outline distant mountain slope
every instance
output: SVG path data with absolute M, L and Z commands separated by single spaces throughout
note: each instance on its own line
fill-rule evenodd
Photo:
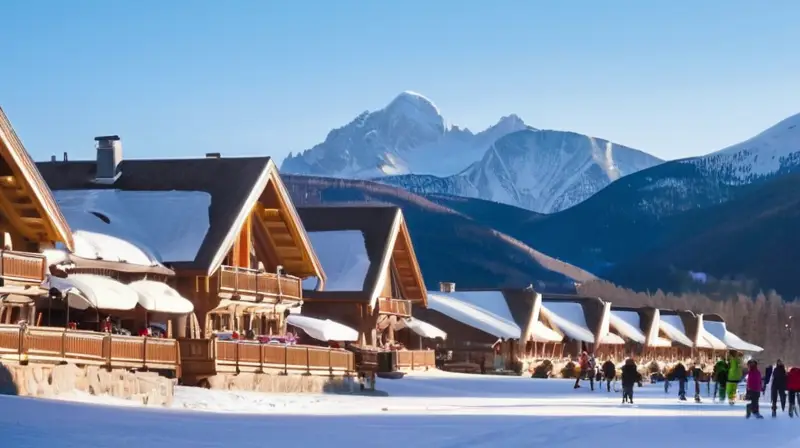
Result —
M 418 193 L 445 194 L 485 199 L 547 213 L 561 210 L 584 200 L 619 177 L 659 164 L 661 160 L 642 152 L 604 140 L 570 132 L 539 130 L 529 127 L 516 114 L 503 117 L 494 125 L 479 133 L 448 124 L 438 108 L 428 99 L 418 93 L 404 92 L 380 110 L 362 113 L 348 124 L 329 133 L 324 142 L 296 155 L 290 154 L 283 162 L 281 172 L 288 173 L 346 178 L 374 179 Z
M 585 281 L 595 277 L 587 272 L 556 260 L 498 231 L 485 226 L 472 219 L 468 215 L 397 188 L 368 181 L 282 175 L 297 206 L 323 204 L 376 202 L 393 204 L 401 207 L 405 214 L 426 282 L 430 288 L 437 288 L 440 281 L 454 281 L 465 287 L 523 287 L 539 281 L 554 285 L 571 285 L 573 281 Z
M 384 177 L 380 181 L 401 187 L 417 193 L 436 193 L 479 198 L 517 206 L 543 213 L 551 213 L 568 208 L 583 201 L 618 178 L 660 164 L 661 160 L 643 152 L 603 140 L 575 133 L 549 130 L 538 130 L 530 128 L 509 134 L 501 138 L 488 149 L 482 158 L 460 173 L 446 177 L 411 175 Z
M 719 205 L 687 212 L 672 219 L 666 229 L 651 248 L 619 264 L 608 272 L 608 279 L 633 287 L 654 289 L 658 287 L 668 290 L 680 289 L 692 281 L 686 271 L 708 274 L 717 278 L 738 278 L 756 281 L 759 288 L 774 289 L 786 298 L 800 297 L 800 283 L 796 282 L 800 248 L 800 177 L 800 172 L 777 177 L 742 189 L 738 193 L 736 198 Z

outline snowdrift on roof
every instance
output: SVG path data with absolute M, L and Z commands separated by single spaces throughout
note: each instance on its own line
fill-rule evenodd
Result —
M 592 343 L 596 342 L 593 333 L 589 330 L 582 305 L 576 302 L 562 301 L 548 301 L 542 303 L 541 313 L 545 317 L 565 335 L 572 339 Z
M 502 317 L 482 307 L 462 299 L 466 297 L 476 299 L 468 293 L 449 293 L 431 292 L 428 296 L 428 307 L 466 325 L 473 327 L 498 338 L 517 339 L 521 338 L 521 330 L 514 320 Z M 509 311 L 506 316 L 511 316 Z M 498 293 L 502 299 L 502 294 Z
M 636 342 L 644 344 L 646 341 L 646 336 L 641 330 L 639 313 L 635 311 L 616 311 L 612 309 L 610 315 L 610 325 L 623 336 Z
M 206 192 L 182 191 L 132 191 L 110 190 L 58 190 L 53 192 L 57 202 L 76 236 L 76 255 L 84 258 L 152 265 L 158 262 L 189 262 L 195 259 L 209 228 L 209 209 L 212 197 Z
M 728 348 L 744 352 L 759 352 L 763 351 L 763 348 L 745 341 L 735 334 L 727 330 L 725 322 L 709 321 L 704 321 L 704 327 L 705 331 L 723 343 Z
M 338 230 L 336 231 L 316 231 L 308 232 L 311 244 L 318 258 L 327 277 L 325 291 L 362 291 L 366 277 L 370 267 L 370 262 L 367 252 L 363 233 L 359 230 Z M 304 279 L 303 284 L 304 289 L 313 289 L 316 283 L 316 277 Z

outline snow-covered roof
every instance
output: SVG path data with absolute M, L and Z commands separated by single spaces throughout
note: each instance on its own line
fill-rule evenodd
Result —
M 672 341 L 661 337 L 657 337 L 651 341 L 651 346 L 656 347 L 671 347 L 672 345 Z
M 191 313 L 194 309 L 192 302 L 182 296 L 174 289 L 162 282 L 158 282 L 150 280 L 139 280 L 126 285 L 138 294 L 138 304 L 148 311 L 171 314 L 186 314 Z
M 172 262 L 193 261 L 209 229 L 209 209 L 212 197 L 206 192 L 192 191 L 128 191 L 107 189 L 83 190 L 56 190 L 54 195 L 76 238 L 74 254 L 84 258 L 152 265 L 158 262 Z
M 505 307 L 505 311 L 493 298 L 494 296 L 485 292 L 460 292 L 452 293 L 428 292 L 428 307 L 455 320 L 485 332 L 498 338 L 517 339 L 521 338 L 521 329 L 513 320 L 501 292 L 492 292 L 493 294 L 497 294 Z
M 644 344 L 646 341 L 646 336 L 641 330 L 640 316 L 638 312 L 629 310 L 617 310 L 611 309 L 609 322 L 612 327 L 623 336 L 636 342 Z
M 539 342 L 559 342 L 563 341 L 563 335 L 562 335 L 550 328 L 540 321 L 537 321 L 534 325 L 532 333 L 532 340 Z
M 687 335 L 681 316 L 672 314 L 666 315 L 662 313 L 660 317 L 660 329 L 673 341 L 688 347 L 692 347 L 695 345 Z
M 562 333 L 569 338 L 590 343 L 595 343 L 595 338 L 592 332 L 588 327 L 583 307 L 581 303 L 568 301 L 557 300 L 542 302 L 541 314 L 545 317 Z
M 617 334 L 611 333 L 606 333 L 601 339 L 601 343 L 605 344 L 616 345 L 621 345 L 625 344 L 625 340 Z
M 435 326 L 427 322 L 411 317 L 413 318 L 399 319 L 394 327 L 395 330 L 399 330 L 407 328 L 420 336 L 427 338 L 434 339 L 438 338 L 445 339 L 447 338 L 447 333 Z
M 301 329 L 312 338 L 323 341 L 357 341 L 359 336 L 357 331 L 340 323 L 327 319 L 323 320 L 296 314 L 290 314 L 286 320 L 287 324 L 292 325 Z
M 49 277 L 49 286 L 60 290 L 67 298 L 70 307 L 84 310 L 90 308 L 109 310 L 133 310 L 139 302 L 139 296 L 133 289 L 111 278 L 92 274 L 71 274 L 67 278 Z
M 311 243 L 327 276 L 326 291 L 361 291 L 364 287 L 364 283 L 370 267 L 370 261 L 368 256 L 363 233 L 359 230 L 337 230 L 333 231 L 312 231 L 308 232 Z M 313 289 L 316 282 L 316 277 L 304 279 L 303 284 L 304 289 Z
M 735 334 L 727 330 L 725 322 L 713 321 L 704 321 L 704 330 L 709 334 L 722 343 L 724 348 L 727 348 L 744 352 L 759 352 L 763 351 L 763 348 L 745 341 L 743 340 Z

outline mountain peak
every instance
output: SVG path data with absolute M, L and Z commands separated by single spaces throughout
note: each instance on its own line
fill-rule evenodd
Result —
M 412 91 L 404 91 L 395 97 L 384 109 L 385 111 L 397 113 L 404 115 L 411 116 L 436 117 L 440 119 L 442 116 L 437 106 L 429 99 L 423 95 Z

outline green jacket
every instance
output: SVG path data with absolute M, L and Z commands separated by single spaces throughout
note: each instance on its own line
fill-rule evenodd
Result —
M 733 382 L 738 382 L 741 380 L 742 376 L 741 358 L 737 357 L 732 357 L 730 360 L 730 365 L 728 371 L 728 381 Z
M 716 382 L 719 379 L 721 381 L 726 381 L 728 374 L 728 363 L 724 360 L 720 359 L 715 365 L 713 371 L 713 377 Z

